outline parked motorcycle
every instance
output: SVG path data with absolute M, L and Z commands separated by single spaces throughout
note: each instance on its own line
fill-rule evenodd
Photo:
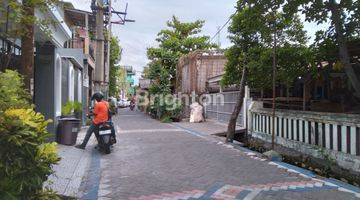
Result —
M 98 131 L 95 132 L 95 134 L 98 134 L 98 144 L 99 150 L 105 153 L 106 154 L 110 154 L 111 150 L 111 145 L 113 145 L 116 141 L 114 137 L 112 135 L 112 130 L 113 126 L 111 122 L 105 122 L 99 126 Z
M 103 152 L 106 154 L 110 154 L 111 152 L 111 146 L 116 143 L 115 133 L 114 135 L 112 132 L 113 128 L 114 129 L 111 117 L 114 113 L 111 113 L 109 110 L 109 121 L 99 125 L 99 126 L 95 132 L 95 135 L 97 139 L 98 143 L 98 147 L 99 151 Z M 93 110 L 94 109 L 90 108 L 90 112 L 88 116 L 90 118 L 94 117 L 93 116 Z

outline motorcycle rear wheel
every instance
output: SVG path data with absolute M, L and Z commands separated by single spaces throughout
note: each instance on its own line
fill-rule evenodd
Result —
M 105 144 L 104 149 L 105 154 L 110 154 L 111 151 L 110 146 L 111 145 L 106 145 Z

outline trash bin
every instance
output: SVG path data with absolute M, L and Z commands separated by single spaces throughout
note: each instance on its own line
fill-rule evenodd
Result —
M 60 120 L 59 118 L 58 132 L 57 137 L 57 141 L 59 144 L 68 145 L 75 145 L 76 143 L 78 133 L 80 130 L 80 120 L 75 118 L 61 118 Z

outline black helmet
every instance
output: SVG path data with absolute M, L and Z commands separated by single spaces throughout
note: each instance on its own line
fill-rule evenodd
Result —
M 102 100 L 103 100 L 104 96 L 101 92 L 97 92 L 93 94 L 91 98 L 91 100 L 95 100 L 99 102 Z

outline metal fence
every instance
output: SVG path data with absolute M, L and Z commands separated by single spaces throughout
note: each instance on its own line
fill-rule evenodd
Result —
M 228 122 L 232 113 L 234 109 L 238 98 L 239 98 L 240 93 L 241 92 L 238 91 L 234 92 L 226 92 L 210 94 L 209 95 L 212 101 L 209 103 L 205 105 L 205 114 L 206 118 L 214 120 L 221 122 Z M 243 114 L 244 112 L 244 106 L 243 106 L 237 120 L 238 125 L 244 126 Z

